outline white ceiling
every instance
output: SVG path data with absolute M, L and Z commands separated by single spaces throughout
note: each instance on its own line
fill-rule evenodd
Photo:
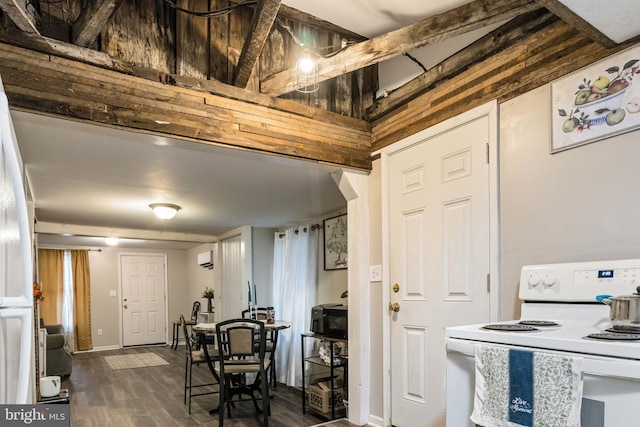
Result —
M 195 234 L 212 236 L 240 226 L 281 227 L 344 208 L 346 203 L 329 175 L 335 168 L 329 166 L 133 133 L 19 112 L 13 112 L 14 125 L 35 196 L 37 215 L 40 222 L 79 225 L 83 235 L 119 234 L 124 229 L 149 230 L 164 233 L 184 233 L 185 241 Z M 365 36 L 372 37 L 403 27 L 432 15 L 452 9 L 468 2 L 464 0 L 400 0 L 392 2 L 388 0 L 283 0 L 285 4 Z M 563 0 L 564 4 L 614 40 L 640 35 L 640 2 L 636 0 L 618 0 L 606 3 L 594 0 Z M 453 53 L 491 29 L 487 29 L 441 45 L 436 49 L 425 48 L 412 54 L 429 67 Z M 380 64 L 381 89 L 393 89 L 419 73 L 419 67 L 407 60 L 396 66 Z M 176 203 L 183 208 L 173 220 L 163 221 L 153 217 L 147 205 L 156 202 Z M 101 246 L 102 239 L 57 236 L 41 235 L 41 242 L 51 245 L 63 244 Z M 167 243 L 151 240 L 145 236 L 145 242 L 130 241 L 122 247 L 167 247 Z M 194 244 L 172 243 L 177 248 L 186 248 Z M 97 226 L 100 233 L 87 232 Z
M 303 161 L 157 137 L 20 112 L 12 111 L 12 117 L 21 153 L 32 188 L 39 223 L 71 224 L 79 227 L 67 227 L 70 233 L 84 232 L 90 227 L 105 227 L 101 234 L 126 235 L 126 230 L 153 230 L 166 233 L 185 233 L 185 241 L 196 235 L 216 236 L 240 226 L 281 227 L 343 208 L 347 204 L 329 175 L 336 167 Z M 175 203 L 182 208 L 171 221 L 158 220 L 147 205 L 157 202 Z M 69 244 L 94 245 L 101 241 L 69 239 Z M 60 237 L 45 236 L 44 243 L 63 244 Z M 152 241 L 141 245 L 147 247 Z

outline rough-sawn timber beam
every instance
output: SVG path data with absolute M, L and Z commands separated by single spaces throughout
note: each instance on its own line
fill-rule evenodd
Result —
M 297 114 L 293 111 L 282 111 L 221 96 L 155 82 L 79 62 L 0 43 L 0 71 L 11 108 L 144 133 L 318 162 L 365 171 L 371 170 L 370 147 L 370 134 L 367 123 L 362 121 L 355 126 L 344 125 L 339 121 L 323 121 L 307 116 L 303 107 L 303 114 Z M 348 123 L 357 123 L 351 118 Z
M 19 29 L 27 33 L 40 34 L 37 28 L 35 20 L 35 10 L 31 4 L 31 11 L 29 8 L 28 2 L 16 0 L 0 0 L 0 7 L 14 23 Z
M 555 15 L 542 8 L 515 18 L 468 46 L 396 89 L 386 96 L 378 99 L 367 111 L 367 120 L 375 121 L 423 93 L 443 82 L 456 76 L 472 65 L 516 43 L 523 38 L 533 33 L 558 19 Z
M 324 81 L 400 55 L 420 47 L 455 36 L 523 14 L 541 7 L 533 0 L 476 0 L 457 8 L 425 19 L 419 22 L 371 39 L 350 46 L 328 58 L 322 58 L 317 61 L 319 81 Z M 288 69 L 261 80 L 261 92 L 273 95 L 281 95 L 293 91 L 294 69 Z
M 79 16 L 73 25 L 73 40 L 76 45 L 85 47 L 95 40 L 118 7 L 122 4 L 124 0 L 89 0 L 87 4 L 83 7 Z
M 612 40 L 578 15 L 558 0 L 537 0 L 540 6 L 543 6 L 573 27 L 580 31 L 592 40 L 600 44 L 604 47 L 611 48 L 616 46 L 616 42 Z
M 281 0 L 259 0 L 253 15 L 249 33 L 243 47 L 238 63 L 233 80 L 233 85 L 238 87 L 245 88 L 248 82 L 255 64 L 261 53 L 279 10 Z
M 503 103 L 525 93 L 631 46 L 639 40 L 631 40 L 608 50 L 592 40 L 565 22 L 558 20 L 515 44 L 484 60 L 475 64 L 452 79 L 445 81 L 374 122 L 372 132 L 372 153 L 413 134 L 493 100 Z

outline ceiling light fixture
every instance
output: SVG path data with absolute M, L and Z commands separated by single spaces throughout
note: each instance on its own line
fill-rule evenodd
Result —
M 104 239 L 106 244 L 109 246 L 115 246 L 119 244 L 119 237 L 105 237 Z
M 164 220 L 168 220 L 174 217 L 181 208 L 180 206 L 174 204 L 164 203 L 156 203 L 148 205 L 157 217 Z
M 314 58 L 313 58 L 309 49 L 306 48 L 301 58 L 296 62 L 294 87 L 296 91 L 304 93 L 311 93 L 315 92 L 319 89 L 318 68 L 317 64 Z

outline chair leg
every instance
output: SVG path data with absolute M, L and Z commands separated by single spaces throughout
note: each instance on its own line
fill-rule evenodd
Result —
M 190 360 L 186 359 L 185 368 L 184 391 L 184 404 L 186 404 L 187 387 L 188 369 L 189 361 Z
M 189 394 L 188 401 L 189 399 L 188 406 L 188 413 L 191 414 L 191 399 L 192 389 L 191 391 L 192 385 L 192 372 L 193 364 L 191 363 L 189 363 Z
M 174 322 L 173 326 L 172 337 L 172 343 L 171 348 L 175 350 L 177 349 L 177 347 L 179 339 L 179 329 L 178 325 Z

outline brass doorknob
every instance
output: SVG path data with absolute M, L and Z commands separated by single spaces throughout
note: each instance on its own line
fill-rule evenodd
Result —
M 392 312 L 399 312 L 400 308 L 400 307 L 399 303 L 395 302 L 396 303 L 390 303 L 389 306 L 389 311 Z

